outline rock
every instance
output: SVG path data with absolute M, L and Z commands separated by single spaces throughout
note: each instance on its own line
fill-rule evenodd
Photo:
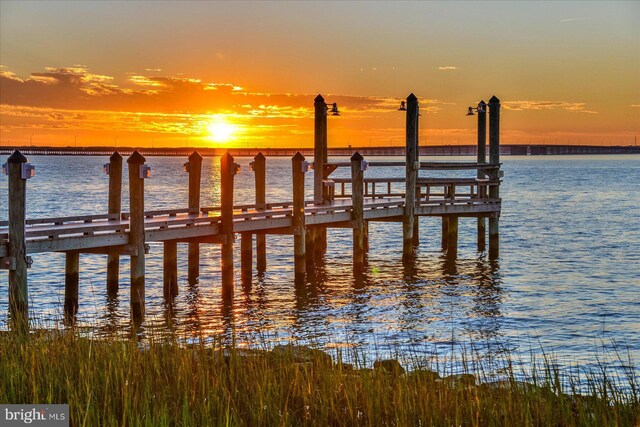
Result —
M 326 366 L 332 366 L 333 361 L 330 355 L 320 350 L 311 348 L 306 346 L 288 345 L 277 345 L 272 349 L 271 354 L 272 356 L 290 360 L 295 363 L 311 363 L 315 365 Z
M 374 370 L 381 372 L 390 373 L 398 376 L 404 374 L 406 370 L 402 366 L 397 360 L 393 359 L 389 359 L 385 360 L 379 360 L 374 362 Z

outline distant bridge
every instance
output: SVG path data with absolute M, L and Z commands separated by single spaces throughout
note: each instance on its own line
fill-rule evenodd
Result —
M 145 156 L 189 156 L 196 148 L 202 156 L 220 156 L 228 152 L 234 156 L 254 156 L 261 152 L 266 156 L 277 156 L 290 157 L 299 152 L 306 156 L 313 156 L 314 148 L 219 148 L 199 147 L 169 148 L 150 148 L 120 147 L 115 150 L 124 155 L 130 155 L 136 150 Z M 587 155 L 610 154 L 640 154 L 640 146 L 603 146 L 581 145 L 511 145 L 500 145 L 500 155 Z M 0 147 L 0 155 L 9 155 L 19 149 L 24 155 L 70 155 L 93 156 L 110 156 L 115 148 L 110 146 L 82 147 L 50 147 L 15 146 L 13 147 Z M 328 156 L 351 156 L 356 150 L 364 156 L 405 156 L 405 147 L 395 146 L 351 146 L 347 147 L 328 148 Z M 477 156 L 477 145 L 430 145 L 419 147 L 419 155 L 424 156 Z

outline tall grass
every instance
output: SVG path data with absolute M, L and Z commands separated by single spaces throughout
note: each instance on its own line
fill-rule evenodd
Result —
M 637 425 L 640 416 L 637 389 L 632 376 L 624 384 L 609 377 L 605 369 L 589 373 L 582 380 L 589 392 L 580 394 L 576 383 L 564 381 L 557 368 L 546 359 L 541 368 L 529 373 L 530 382 L 518 382 L 512 368 L 507 370 L 505 381 L 475 384 L 475 378 L 468 375 L 442 379 L 437 373 L 418 368 L 406 374 L 396 362 L 385 362 L 368 369 L 332 361 L 324 353 L 293 347 L 281 348 L 277 351 L 222 349 L 218 346 L 183 346 L 174 341 L 149 341 L 148 345 L 120 339 L 94 340 L 79 337 L 76 333 L 63 331 L 25 336 L 7 333 L 0 335 L 0 403 L 70 403 L 71 425 L 92 426 L 141 425 L 230 426 L 379 425 L 410 426 L 508 425 L 513 426 L 546 425 Z M 479 379 L 488 375 L 476 367 L 475 376 Z

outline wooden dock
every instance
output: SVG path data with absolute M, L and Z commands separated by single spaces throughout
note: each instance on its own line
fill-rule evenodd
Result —
M 200 181 L 202 158 L 197 152 L 191 154 L 185 168 L 189 174 L 189 204 L 182 208 L 154 211 L 144 210 L 144 182 L 149 173 L 145 157 L 136 151 L 128 157 L 130 212 L 121 212 L 123 157 L 114 152 L 104 170 L 109 173 L 109 210 L 105 214 L 32 219 L 26 219 L 26 186 L 31 173 L 27 158 L 17 149 L 9 158 L 5 169 L 9 178 L 9 219 L 0 223 L 0 267 L 9 270 L 9 307 L 12 329 L 28 330 L 28 287 L 27 268 L 38 268 L 31 263 L 30 254 L 46 252 L 64 252 L 66 256 L 65 292 L 65 318 L 72 323 L 78 311 L 79 255 L 83 253 L 107 253 L 107 289 L 111 294 L 119 291 L 119 256 L 129 256 L 131 260 L 131 317 L 137 324 L 145 318 L 145 258 L 151 242 L 164 242 L 164 296 L 169 300 L 178 294 L 177 243 L 189 243 L 188 276 L 190 282 L 195 282 L 199 274 L 199 243 L 221 244 L 222 298 L 232 298 L 234 290 L 234 237 L 240 234 L 242 282 L 251 280 L 253 268 L 253 249 L 255 244 L 257 271 L 266 270 L 266 237 L 270 234 L 286 234 L 294 236 L 293 256 L 296 286 L 305 284 L 307 267 L 327 249 L 326 228 L 349 228 L 353 230 L 353 253 L 354 273 L 358 274 L 365 264 L 369 224 L 379 221 L 403 222 L 403 259 L 415 257 L 415 247 L 419 240 L 418 216 L 442 217 L 442 246 L 449 256 L 455 257 L 457 253 L 458 217 L 476 217 L 478 222 L 478 249 L 484 252 L 486 236 L 485 218 L 489 219 L 489 257 L 497 257 L 499 253 L 498 223 L 501 209 L 500 188 L 499 100 L 493 96 L 489 103 L 489 162 L 486 161 L 486 106 L 478 109 L 478 157 L 476 162 L 425 162 L 418 159 L 418 99 L 412 94 L 407 98 L 406 157 L 404 162 L 368 162 L 356 151 L 347 162 L 327 162 L 327 105 L 320 95 L 315 100 L 316 113 L 314 163 L 310 164 L 300 152 L 292 156 L 292 200 L 278 202 L 266 201 L 265 175 L 267 158 L 259 152 L 251 165 L 255 176 L 255 204 L 233 206 L 234 177 L 240 169 L 229 152 L 221 157 L 221 206 L 200 206 Z M 365 179 L 367 168 L 385 168 L 405 166 L 405 175 Z M 466 178 L 418 177 L 418 171 L 471 171 L 473 176 Z M 314 167 L 314 200 L 304 199 L 305 176 Z M 331 178 L 332 172 L 344 167 L 351 171 L 350 178 Z

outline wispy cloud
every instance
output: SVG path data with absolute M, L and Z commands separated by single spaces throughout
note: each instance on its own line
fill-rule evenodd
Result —
M 438 70 L 446 70 L 444 71 L 453 70 L 457 70 L 457 67 L 455 66 L 440 66 L 439 65 Z
M 590 19 L 587 17 L 578 17 L 576 18 L 572 18 L 560 19 L 560 22 L 572 22 L 577 21 Z
M 640 108 L 640 104 L 632 104 L 631 107 L 634 108 Z
M 519 101 L 507 101 L 502 104 L 505 109 L 514 111 L 535 110 L 564 110 L 570 112 L 581 113 L 598 114 L 598 111 L 586 110 L 586 103 L 581 103 L 558 101 L 547 101 L 525 100 Z

